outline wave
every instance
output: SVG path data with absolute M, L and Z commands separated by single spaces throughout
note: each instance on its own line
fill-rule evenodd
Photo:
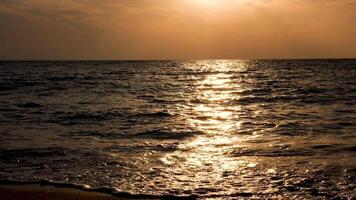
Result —
M 54 118 L 49 120 L 49 122 L 57 123 L 67 125 L 74 125 L 78 123 L 85 123 L 93 121 L 97 122 L 100 121 L 104 121 L 113 119 L 113 118 L 122 116 L 123 114 L 118 111 L 88 112 L 65 112 L 59 111 L 52 114 L 56 117 Z
M 30 102 L 29 103 L 17 104 L 18 107 L 25 108 L 36 108 L 43 107 L 41 105 L 36 103 Z
M 52 113 L 52 117 L 46 121 L 48 122 L 55 123 L 66 125 L 73 125 L 86 123 L 93 122 L 98 123 L 96 122 L 108 121 L 120 118 L 123 119 L 130 120 L 146 118 L 155 119 L 153 118 L 160 119 L 169 118 L 175 116 L 167 111 L 152 112 L 132 113 L 122 110 L 109 110 L 107 111 L 98 111 L 88 112 L 82 111 L 84 112 L 71 112 L 59 111 Z M 36 106 L 38 105 L 32 104 L 25 104 L 26 107 Z
M 235 157 L 253 156 L 266 157 L 284 157 L 307 156 L 326 155 L 337 154 L 352 153 L 356 152 L 356 146 L 348 145 L 317 144 L 315 145 L 309 146 L 302 148 L 293 148 L 288 145 L 275 148 L 254 149 L 252 148 L 237 148 L 232 150 L 227 153 L 228 156 Z
M 232 157 L 254 156 L 265 157 L 289 157 L 296 156 L 310 156 L 314 155 L 314 152 L 304 149 L 278 149 L 269 149 L 271 150 L 265 149 L 249 149 L 239 148 L 229 152 L 228 155 Z
M 133 115 L 133 117 L 170 117 L 174 115 L 172 114 L 171 114 L 167 111 L 158 111 L 160 112 L 146 113 L 141 113 Z
M 245 105 L 263 103 L 283 103 L 285 102 L 292 103 L 300 105 L 311 104 L 323 104 L 321 105 L 327 104 L 329 105 L 339 103 L 347 102 L 350 103 L 350 98 L 346 96 L 338 96 L 332 97 L 327 95 L 311 96 L 305 95 L 307 96 L 300 95 L 296 96 L 281 95 L 277 96 L 243 96 L 237 99 L 231 100 L 232 101 L 228 101 L 224 104 L 231 105 Z
M 126 139 L 130 138 L 135 139 L 143 139 L 164 140 L 178 140 L 187 138 L 192 137 L 203 134 L 203 132 L 197 131 L 180 131 L 160 130 L 148 130 L 146 131 L 133 133 L 108 131 L 109 132 L 101 131 L 75 131 L 70 133 L 70 135 L 66 135 L 66 136 L 71 137 L 92 137 L 105 138 Z
M 68 188 L 91 192 L 96 192 L 113 195 L 114 196 L 119 198 L 138 199 L 196 199 L 199 197 L 196 195 L 178 195 L 164 194 L 160 195 L 148 194 L 134 194 L 127 192 L 120 191 L 118 188 L 112 187 L 98 187 L 94 188 L 87 185 L 83 185 L 71 183 L 56 182 L 49 180 L 39 180 L 29 181 L 9 180 L 0 180 L 0 184 L 3 185 L 16 185 L 20 186 L 29 185 L 52 186 L 60 188 Z
M 126 137 L 142 138 L 149 139 L 162 139 L 160 140 L 167 139 L 182 139 L 195 136 L 198 135 L 203 134 L 203 132 L 197 131 L 176 131 L 178 132 L 173 131 L 155 130 L 149 130 L 151 131 L 147 131 L 129 135 L 126 135 Z

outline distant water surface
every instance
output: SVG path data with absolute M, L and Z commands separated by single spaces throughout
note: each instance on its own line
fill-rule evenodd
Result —
M 356 196 L 356 60 L 203 60 L 199 61 L 67 62 L 0 62 L 0 180 L 30 181 L 47 180 L 63 183 L 86 185 L 92 187 L 112 187 L 118 190 L 138 194 L 171 195 L 219 198 L 233 198 L 310 199 L 351 198 Z

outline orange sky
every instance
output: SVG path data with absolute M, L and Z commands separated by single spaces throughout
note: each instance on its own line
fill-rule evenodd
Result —
M 356 57 L 356 0 L 350 0 L 200 0 L 63 0 L 59 1 L 45 0 L 0 0 L 0 59 L 194 59 L 217 58 L 305 58 Z

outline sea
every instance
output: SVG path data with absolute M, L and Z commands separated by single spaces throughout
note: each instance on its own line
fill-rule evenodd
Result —
M 322 60 L 216 60 L 152 61 L 0 61 L 0 183 L 57 184 L 105 191 L 115 194 L 124 194 L 139 198 L 244 199 L 356 199 L 356 59 L 326 59 Z

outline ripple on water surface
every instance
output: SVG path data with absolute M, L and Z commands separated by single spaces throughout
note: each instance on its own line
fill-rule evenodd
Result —
M 351 198 L 356 196 L 355 124 L 356 118 L 356 60 L 351 60 L 203 60 L 199 61 L 71 62 L 0 62 L 0 180 L 30 181 L 47 180 L 59 183 L 76 184 L 99 188 L 114 188 L 110 192 L 125 191 L 133 194 L 180 195 L 191 197 L 234 198 L 309 199 Z

